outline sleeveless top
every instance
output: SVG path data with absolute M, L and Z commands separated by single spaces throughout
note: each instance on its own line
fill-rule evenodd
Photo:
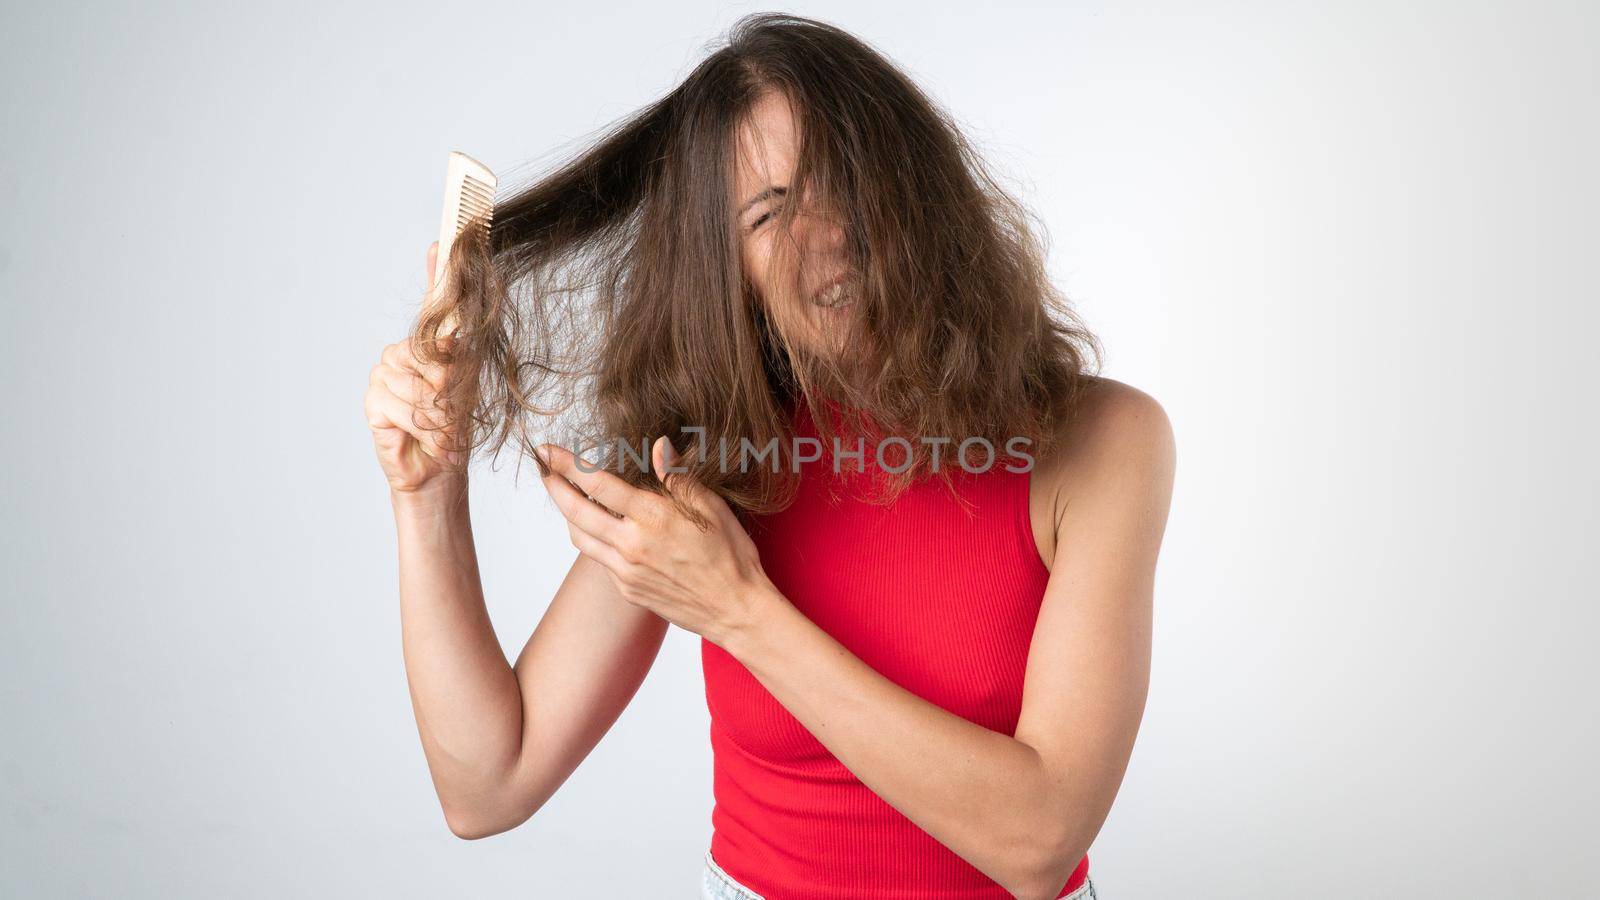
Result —
M 937 477 L 914 485 L 887 507 L 866 502 L 859 491 L 885 476 L 877 467 L 874 441 L 866 441 L 864 461 L 842 455 L 835 474 L 830 445 L 818 461 L 802 463 L 800 487 L 793 505 L 771 516 L 749 516 L 747 527 L 769 579 L 800 612 L 876 671 L 916 696 L 994 731 L 1013 736 L 1020 714 L 1027 653 L 1050 571 L 1040 559 L 1029 512 L 1030 471 L 1012 471 L 1027 462 L 996 446 L 995 463 L 981 472 L 968 472 L 952 461 L 953 443 L 941 447 L 940 470 L 950 472 L 963 506 Z M 1006 890 L 876 795 L 845 767 L 731 654 L 702 637 L 701 652 L 714 762 L 711 858 L 736 881 L 770 900 L 828 900 L 843 898 L 1009 899 Z M 1085 854 L 1057 897 L 1081 887 L 1089 874 Z M 803 401 L 793 419 L 796 436 L 817 436 Z M 900 465 L 904 448 L 891 443 L 883 450 L 886 465 Z M 856 449 L 856 437 L 840 437 L 841 451 Z

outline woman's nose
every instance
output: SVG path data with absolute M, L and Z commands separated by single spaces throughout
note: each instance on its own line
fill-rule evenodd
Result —
M 814 249 L 834 249 L 844 244 L 845 230 L 841 217 L 824 210 L 805 211 L 797 216 L 795 225 L 799 240 L 807 246 Z

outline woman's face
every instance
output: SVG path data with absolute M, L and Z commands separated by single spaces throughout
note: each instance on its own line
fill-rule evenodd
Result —
M 732 208 L 738 230 L 744 271 L 776 327 L 809 352 L 838 357 L 845 318 L 856 314 L 859 274 L 851 270 L 846 254 L 845 233 L 837 217 L 801 205 L 788 232 L 781 230 L 775 215 L 783 205 L 798 201 L 787 192 L 797 149 L 797 127 L 786 97 L 773 90 L 758 101 L 738 135 L 738 150 Z M 828 287 L 843 277 L 843 286 Z

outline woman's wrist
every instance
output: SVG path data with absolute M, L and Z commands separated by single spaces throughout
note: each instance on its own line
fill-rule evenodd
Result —
M 760 652 L 760 648 L 783 623 L 786 615 L 798 613 L 771 581 L 763 578 L 754 584 L 740 591 L 739 601 L 731 607 L 736 611 L 719 622 L 714 632 L 709 632 L 704 636 L 741 661 L 751 654 Z
M 465 514 L 468 500 L 467 481 L 465 475 L 441 473 L 422 486 L 408 490 L 399 490 L 392 488 L 390 492 L 391 504 L 397 519 L 436 519 Z

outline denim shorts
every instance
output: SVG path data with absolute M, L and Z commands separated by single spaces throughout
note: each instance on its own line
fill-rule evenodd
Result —
M 702 876 L 701 900 L 765 900 L 762 896 L 740 884 L 725 872 L 712 858 L 709 849 L 705 855 Z M 1061 900 L 1097 900 L 1097 895 L 1092 878 L 1086 876 L 1084 883 L 1079 888 L 1064 896 Z

